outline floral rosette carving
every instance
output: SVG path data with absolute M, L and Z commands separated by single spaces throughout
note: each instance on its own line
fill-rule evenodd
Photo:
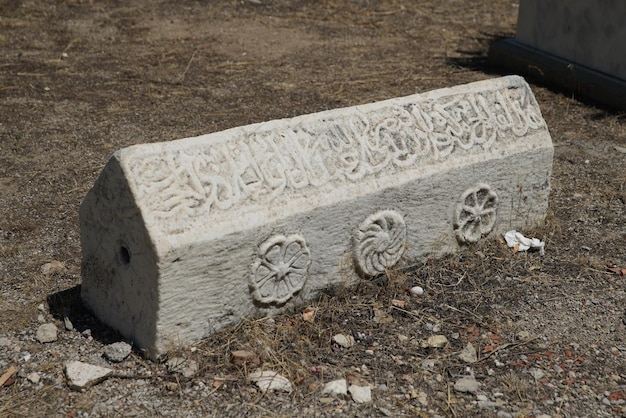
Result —
M 371 215 L 363 221 L 356 233 L 355 239 L 356 243 L 355 248 L 355 259 L 358 266 L 362 272 L 369 276 L 375 276 L 379 274 L 384 273 L 386 269 L 395 265 L 403 255 L 406 248 L 406 225 L 402 215 L 395 211 L 391 210 L 384 210 Z
M 456 208 L 454 222 L 454 227 L 458 241 L 462 243 L 472 243 L 476 242 L 492 231 L 496 221 L 496 215 L 498 200 L 497 194 L 486 184 L 478 184 L 463 193 Z
M 308 269 L 310 265 L 310 252 L 303 237 L 297 234 L 289 236 L 276 235 L 263 242 L 259 247 L 257 257 L 252 266 L 252 275 L 250 281 L 250 286 L 255 300 L 264 304 L 284 304 L 303 288 L 308 276 Z

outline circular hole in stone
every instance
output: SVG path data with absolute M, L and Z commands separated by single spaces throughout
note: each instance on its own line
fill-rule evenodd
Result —
M 121 246 L 119 252 L 119 260 L 122 265 L 126 266 L 130 265 L 131 255 L 129 251 L 125 246 Z

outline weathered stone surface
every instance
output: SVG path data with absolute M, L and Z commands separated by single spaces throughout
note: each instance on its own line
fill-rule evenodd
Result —
M 323 289 L 336 284 L 350 285 L 361 279 L 375 276 L 405 260 L 453 252 L 486 236 L 533 226 L 546 216 L 553 151 L 550 135 L 530 88 L 520 77 L 511 76 L 370 104 L 241 127 L 195 138 L 129 147 L 114 154 L 82 204 L 80 214 L 83 261 L 82 299 L 98 317 L 155 357 L 174 344 L 194 342 L 245 316 L 275 314 L 312 298 Z
M 626 54 L 622 53 L 626 38 L 626 2 L 618 0 L 522 0 L 520 3 L 516 37 L 518 41 L 561 58 L 574 62 L 621 79 L 626 81 Z

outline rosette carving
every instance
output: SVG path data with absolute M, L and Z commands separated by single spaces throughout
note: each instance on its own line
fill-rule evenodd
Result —
M 458 241 L 462 243 L 474 243 L 481 239 L 481 237 L 491 232 L 496 222 L 496 213 L 498 201 L 498 197 L 488 184 L 478 184 L 463 193 L 456 208 L 454 222 L 454 227 Z
M 255 300 L 264 304 L 283 304 L 292 298 L 294 294 L 301 290 L 307 280 L 310 261 L 310 253 L 303 236 L 295 234 L 290 236 L 278 235 L 272 237 L 263 242 L 259 247 L 257 257 L 252 266 L 252 273 L 249 284 Z
M 406 248 L 406 225 L 402 215 L 392 210 L 384 210 L 371 215 L 363 221 L 356 232 L 355 241 L 355 261 L 362 272 L 369 276 L 375 276 L 379 274 L 384 273 L 386 269 L 395 265 L 403 255 Z

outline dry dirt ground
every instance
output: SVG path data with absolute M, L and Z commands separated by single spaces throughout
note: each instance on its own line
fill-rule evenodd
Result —
M 13 366 L 18 370 L 0 386 L 0 416 L 437 416 L 452 417 L 479 416 L 626 416 L 626 346 L 624 278 L 606 266 L 626 267 L 626 116 L 579 100 L 530 80 L 555 144 L 550 212 L 545 224 L 523 233 L 546 240 L 546 255 L 512 252 L 496 236 L 458 255 L 416 263 L 389 274 L 388 280 L 330 292 L 311 304 L 318 311 L 313 323 L 304 322 L 300 310 L 272 319 L 248 320 L 190 348 L 173 347 L 176 354 L 198 363 L 200 371 L 187 378 L 143 358 L 136 352 L 120 364 L 109 364 L 102 356 L 103 346 L 121 339 L 86 313 L 76 297 L 81 280 L 78 206 L 113 151 L 132 144 L 178 139 L 247 124 L 411 94 L 503 75 L 484 62 L 490 41 L 514 34 L 518 5 L 510 0 L 461 1 L 365 0 L 342 1 L 266 0 L 183 1 L 1 0 L 0 5 L 0 342 L 0 376 Z M 256 352 L 264 368 L 278 371 L 294 383 L 293 393 L 263 393 L 248 381 L 250 367 L 230 363 L 230 352 L 239 348 Z M 70 359 L 114 368 L 117 375 L 81 393 L 69 390 L 62 367 Z M 341 378 L 372 387 L 372 402 L 358 404 L 348 395 L 322 395 L 323 384 Z M 43 322 L 56 323 L 60 331 L 56 342 L 40 344 L 34 334 Z M 335 333 L 353 334 L 357 344 L 343 351 L 329 342 Z M 476 393 L 458 392 L 454 383 L 471 374 L 481 385 Z M 457 357 L 470 341 L 477 350 L 478 362 L 467 363 Z M 424 347 L 422 341 L 433 335 L 446 335 L 449 344 L 441 348 Z M 40 267 L 55 260 L 64 264 L 43 275 Z M 426 290 L 422 297 L 411 296 L 407 290 L 418 284 Z M 64 330 L 62 316 L 72 319 L 74 330 Z

